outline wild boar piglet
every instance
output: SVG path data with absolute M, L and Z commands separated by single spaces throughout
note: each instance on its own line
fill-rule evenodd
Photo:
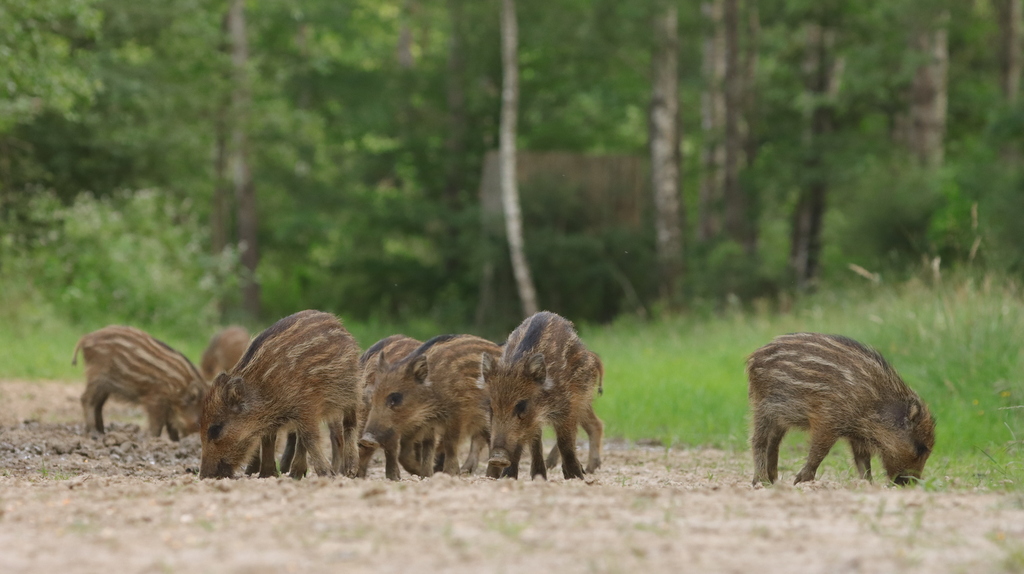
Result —
M 921 477 L 926 462 L 934 446 L 934 421 L 925 403 L 908 387 L 890 364 L 877 351 L 847 337 L 814 333 L 795 333 L 778 337 L 749 356 L 746 367 L 751 415 L 751 442 L 755 471 L 752 483 L 774 483 L 778 475 L 779 445 L 787 430 L 793 427 L 810 430 L 810 450 L 806 463 L 795 477 L 795 483 L 814 480 L 818 466 L 838 439 L 845 438 L 850 442 L 855 463 L 861 477 L 871 480 L 871 454 L 879 454 L 890 480 L 901 485 Z

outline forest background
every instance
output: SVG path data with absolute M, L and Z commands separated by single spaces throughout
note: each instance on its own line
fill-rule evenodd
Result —
M 1021 0 L 708 0 L 701 2 L 590 0 L 447 0 L 245 1 L 0 0 L 0 338 L 10 352 L 0 365 L 4 376 L 80 377 L 63 363 L 78 335 L 111 322 L 139 325 L 169 339 L 195 358 L 217 325 L 238 321 L 256 329 L 300 308 L 337 312 L 366 345 L 397 329 L 421 337 L 468 330 L 500 340 L 524 316 L 502 223 L 499 144 L 502 121 L 502 7 L 510 5 L 517 20 L 518 124 L 514 133 L 524 249 L 539 305 L 577 321 L 610 366 L 609 378 L 644 395 L 651 409 L 607 399 L 613 435 L 697 437 L 697 442 L 742 444 L 744 434 L 742 357 L 783 329 L 832 329 L 878 345 L 953 425 L 985 415 L 984 431 L 960 445 L 1020 444 L 1024 321 L 1019 284 L 1024 268 L 1024 196 L 1022 192 Z M 687 359 L 704 371 L 708 392 L 688 408 L 651 398 Z

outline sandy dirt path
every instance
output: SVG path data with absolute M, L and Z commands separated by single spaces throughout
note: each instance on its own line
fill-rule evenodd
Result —
M 198 437 L 191 436 L 178 443 L 143 436 L 141 412 L 125 405 L 110 411 L 111 429 L 100 441 L 82 436 L 77 384 L 4 381 L 0 389 L 0 572 L 527 572 L 1024 572 L 1024 495 L 968 491 L 928 492 L 920 488 L 896 489 L 849 479 L 823 480 L 798 487 L 751 488 L 747 453 L 634 447 L 612 442 L 606 451 L 604 467 L 585 481 L 563 481 L 557 468 L 550 481 L 514 481 L 440 475 L 424 480 L 385 481 L 379 461 L 372 466 L 370 479 L 251 479 L 200 481 L 194 475 L 200 452 Z

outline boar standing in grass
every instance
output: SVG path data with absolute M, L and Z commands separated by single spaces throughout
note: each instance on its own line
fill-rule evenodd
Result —
M 86 424 L 86 432 L 104 433 L 102 410 L 106 400 L 112 395 L 142 405 L 148 414 L 150 435 L 158 437 L 165 425 L 171 440 L 178 441 L 180 436 L 198 431 L 201 405 L 206 389 L 204 380 L 193 364 L 182 354 L 139 329 L 125 326 L 108 326 L 83 336 L 77 343 L 72 360 L 74 366 L 80 350 L 86 365 L 86 389 L 81 398 Z
M 243 328 L 238 326 L 231 326 L 220 331 L 213 336 L 202 356 L 200 364 L 200 369 L 205 380 L 212 381 L 220 372 L 228 372 L 244 354 L 250 339 L 249 333 Z
M 592 404 L 594 397 L 602 392 L 603 366 L 598 356 L 587 349 L 579 338 L 571 322 L 554 313 L 540 312 L 528 318 L 510 334 L 500 357 L 495 361 L 486 356 L 482 360 L 481 380 L 489 394 L 491 414 L 490 421 L 491 436 L 488 475 L 496 478 L 500 475 L 517 478 L 519 462 L 524 447 L 529 443 L 531 452 L 531 476 L 547 477 L 542 450 L 541 430 L 544 423 L 554 425 L 564 478 L 583 478 L 584 471 L 575 453 L 577 425 L 582 425 L 589 437 L 590 449 L 586 472 L 592 472 L 599 467 L 603 424 L 594 412 Z
M 813 333 L 796 333 L 781 336 L 754 352 L 747 361 L 752 425 L 751 441 L 755 470 L 753 484 L 776 481 L 780 441 L 790 427 L 808 429 L 810 433 L 810 452 L 806 463 L 796 476 L 795 483 L 814 480 L 817 468 L 838 439 L 846 438 L 850 443 L 860 477 L 871 480 L 871 454 L 879 454 L 890 480 L 901 485 L 921 477 L 923 468 L 934 445 L 934 422 L 928 408 L 878 352 L 846 337 Z
M 392 480 L 400 479 L 396 458 L 400 437 L 410 437 L 414 443 L 414 459 L 420 463 L 419 475 L 429 477 L 434 471 L 435 437 L 440 437 L 440 450 L 444 456 L 443 471 L 454 476 L 460 473 L 457 451 L 462 437 L 472 438 L 486 432 L 485 390 L 478 384 L 482 357 L 495 358 L 501 349 L 492 342 L 471 335 L 443 335 L 432 339 L 398 360 L 391 359 L 385 350 L 377 356 L 376 380 L 366 427 L 360 444 L 368 448 L 384 447 L 385 455 L 385 475 Z M 472 468 L 462 468 L 466 472 L 472 472 Z
M 200 477 L 229 478 L 259 444 L 262 448 L 260 476 L 276 475 L 274 458 L 277 432 L 284 427 L 294 429 L 297 438 L 290 476 L 301 479 L 305 471 L 307 456 L 318 476 L 332 476 L 339 472 L 354 473 L 356 461 L 356 432 L 362 396 L 357 365 L 359 351 L 357 343 L 334 315 L 308 309 L 282 319 L 257 336 L 231 372 L 218 375 L 205 401 L 201 419 L 202 452 Z M 320 421 L 327 421 L 332 439 L 333 460 L 329 463 L 320 447 Z

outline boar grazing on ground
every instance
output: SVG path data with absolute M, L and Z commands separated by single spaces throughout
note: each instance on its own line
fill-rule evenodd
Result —
M 200 369 L 205 380 L 212 381 L 215 376 L 222 372 L 229 372 L 243 355 L 249 343 L 249 334 L 244 328 L 237 326 L 232 326 L 222 330 L 214 335 L 211 339 L 208 346 L 204 352 L 200 364 Z
M 878 352 L 846 337 L 813 333 L 797 333 L 778 337 L 752 354 L 747 361 L 751 415 L 751 441 L 755 470 L 753 484 L 776 481 L 780 441 L 790 427 L 808 429 L 810 433 L 810 452 L 806 463 L 796 476 L 795 483 L 814 480 L 817 468 L 838 439 L 846 438 L 850 443 L 860 477 L 871 480 L 871 454 L 879 454 L 890 480 L 901 485 L 921 477 L 923 468 L 934 445 L 934 421 L 927 407 Z
M 371 405 L 371 397 L 376 386 L 377 370 L 377 358 L 382 352 L 390 357 L 403 357 L 412 352 L 423 343 L 418 340 L 404 335 L 396 334 L 385 338 L 379 341 L 366 350 L 359 358 L 359 366 L 361 374 L 363 387 L 363 408 L 361 420 L 362 426 L 359 430 L 359 437 L 364 433 L 367 418 Z M 415 456 L 412 441 L 409 437 L 401 437 L 399 462 L 405 465 L 408 460 L 410 466 L 405 467 L 408 472 L 419 472 L 421 466 L 418 460 L 413 464 L 409 455 Z M 359 448 L 360 457 L 357 477 L 365 478 L 368 468 L 369 461 L 377 448 L 360 443 Z
M 577 425 L 581 425 L 588 434 L 590 445 L 587 473 L 599 468 L 603 424 L 593 411 L 593 398 L 602 391 L 603 367 L 599 357 L 584 346 L 570 321 L 551 312 L 540 312 L 528 318 L 510 334 L 500 357 L 495 361 L 486 356 L 482 360 L 481 381 L 488 391 L 490 403 L 490 457 L 487 474 L 495 478 L 499 475 L 518 478 L 519 460 L 527 442 L 531 450 L 531 476 L 546 477 L 541 438 L 542 424 L 554 425 L 564 478 L 583 478 L 584 471 L 575 453 Z M 551 456 L 553 464 L 558 456 Z
M 300 479 L 305 471 L 307 456 L 318 476 L 332 476 L 339 472 L 354 473 L 356 461 L 356 432 L 362 396 L 357 365 L 358 345 L 339 320 L 331 314 L 307 310 L 282 319 L 258 335 L 232 370 L 217 376 L 204 404 L 201 419 L 202 451 L 200 477 L 231 477 L 259 443 L 262 448 L 260 476 L 276 475 L 274 458 L 277 433 L 282 428 L 293 428 L 297 438 L 290 476 Z M 320 421 L 326 421 L 331 432 L 333 457 L 329 464 L 320 447 Z
M 86 365 L 86 389 L 81 398 L 86 424 L 86 432 L 104 432 L 102 409 L 109 396 L 113 395 L 142 405 L 147 412 L 151 436 L 159 436 L 163 427 L 167 427 L 168 436 L 176 442 L 180 436 L 198 431 L 201 405 L 206 389 L 205 382 L 195 367 L 185 356 L 139 329 L 123 326 L 108 326 L 83 336 L 76 345 L 72 361 L 73 366 L 80 350 Z
M 384 350 L 377 357 L 376 381 L 366 427 L 360 443 L 367 448 L 383 447 L 385 454 L 385 472 L 388 479 L 399 480 L 396 456 L 400 438 L 408 437 L 413 445 L 412 464 L 418 461 L 420 465 L 419 475 L 430 476 L 434 471 L 435 437 L 440 437 L 440 449 L 444 456 L 443 471 L 454 476 L 460 473 L 457 452 L 461 437 L 474 437 L 486 432 L 485 392 L 478 383 L 482 357 L 495 358 L 501 349 L 492 342 L 469 335 L 443 335 L 430 340 L 402 358 L 392 360 Z

